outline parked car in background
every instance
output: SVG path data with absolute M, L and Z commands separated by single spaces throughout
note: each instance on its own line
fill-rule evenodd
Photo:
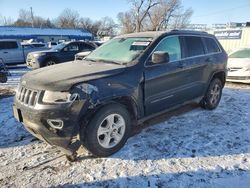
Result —
M 95 50 L 82 61 L 70 62 L 28 72 L 21 79 L 18 91 L 15 96 L 13 108 L 14 115 L 17 120 L 23 123 L 27 130 L 36 137 L 60 148 L 67 154 L 70 159 L 74 159 L 75 153 L 81 144 L 94 155 L 102 157 L 109 156 L 122 148 L 129 136 L 133 127 L 151 118 L 174 108 L 197 101 L 205 109 L 212 110 L 216 108 L 220 101 L 226 77 L 227 59 L 227 54 L 214 36 L 203 32 L 173 30 L 169 32 L 146 32 L 130 34 L 119 36 L 109 41 Z M 65 49 L 65 43 L 64 48 L 60 46 L 60 50 Z
M 52 48 L 57 45 L 59 44 L 56 42 L 48 42 L 47 46 L 48 44 L 48 48 Z
M 86 52 L 81 52 L 76 54 L 75 56 L 75 60 L 82 60 L 88 55 L 92 52 L 90 51 L 84 51 Z
M 6 64 L 15 64 L 24 63 L 26 62 L 26 58 L 28 53 L 33 52 L 39 50 L 43 50 L 47 49 L 43 47 L 37 48 L 34 47 L 33 44 L 29 44 L 22 46 L 20 42 L 18 40 L 10 39 L 3 39 L 1 40 L 0 41 L 0 60 L 1 60 Z
M 47 47 L 43 45 L 41 46 L 28 43 L 21 43 L 22 47 L 23 47 L 25 59 L 27 58 L 28 53 L 38 51 L 42 51 L 50 49 L 48 48 Z
M 242 49 L 238 49 L 230 54 L 229 53 L 228 66 L 228 70 L 227 81 L 236 82 L 246 83 L 250 83 L 250 48 L 240 48 Z
M 75 55 L 75 60 L 82 60 L 93 51 L 82 51 L 84 52 L 80 52 Z M 93 42 L 88 42 L 90 43 L 94 46 L 96 47 L 94 48 L 97 48 L 103 44 L 95 41 L 91 41 Z
M 93 41 L 98 47 L 105 43 L 104 41 Z
M 75 60 L 75 54 L 86 51 L 93 51 L 96 47 L 97 46 L 89 42 L 78 41 L 74 41 L 72 42 L 66 42 L 59 44 L 51 49 L 49 50 L 29 53 L 26 62 L 27 66 L 32 69 L 35 69 L 60 63 L 71 61 Z

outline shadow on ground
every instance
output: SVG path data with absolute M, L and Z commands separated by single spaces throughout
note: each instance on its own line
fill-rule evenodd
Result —
M 200 170 L 197 171 L 192 171 L 176 173 L 160 174 L 151 175 L 147 176 L 143 175 L 138 176 L 120 177 L 113 179 L 106 180 L 102 181 L 94 181 L 90 183 L 74 184 L 68 184 L 61 186 L 57 186 L 60 187 L 74 188 L 87 187 L 117 187 L 115 188 L 124 187 L 129 187 L 134 188 L 139 187 L 143 188 L 148 187 L 164 188 L 162 187 L 198 187 L 229 188 L 250 188 L 250 171 L 224 170 L 208 171 Z

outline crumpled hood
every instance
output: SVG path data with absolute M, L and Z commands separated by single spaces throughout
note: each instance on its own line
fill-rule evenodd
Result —
M 72 61 L 74 62 L 69 62 L 46 67 L 31 71 L 27 73 L 23 76 L 21 80 L 21 84 L 29 88 L 34 89 L 42 90 L 61 91 L 65 91 L 69 89 L 73 85 L 78 83 L 101 78 L 121 73 L 125 70 L 126 66 L 122 65 L 111 64 L 100 62 L 78 61 Z

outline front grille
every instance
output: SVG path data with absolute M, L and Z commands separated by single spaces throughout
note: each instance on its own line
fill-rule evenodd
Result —
M 249 76 L 227 76 L 227 79 L 236 80 L 249 80 L 250 78 Z
M 39 91 L 34 90 L 30 89 L 27 88 L 22 86 L 18 91 L 17 96 L 16 94 L 16 99 L 22 104 L 32 107 L 35 106 L 36 103 L 38 98 Z

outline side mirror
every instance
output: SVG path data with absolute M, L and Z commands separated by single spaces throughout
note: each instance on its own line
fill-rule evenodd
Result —
M 152 56 L 152 62 L 153 64 L 168 63 L 169 61 L 169 56 L 168 52 L 160 51 L 155 51 Z

